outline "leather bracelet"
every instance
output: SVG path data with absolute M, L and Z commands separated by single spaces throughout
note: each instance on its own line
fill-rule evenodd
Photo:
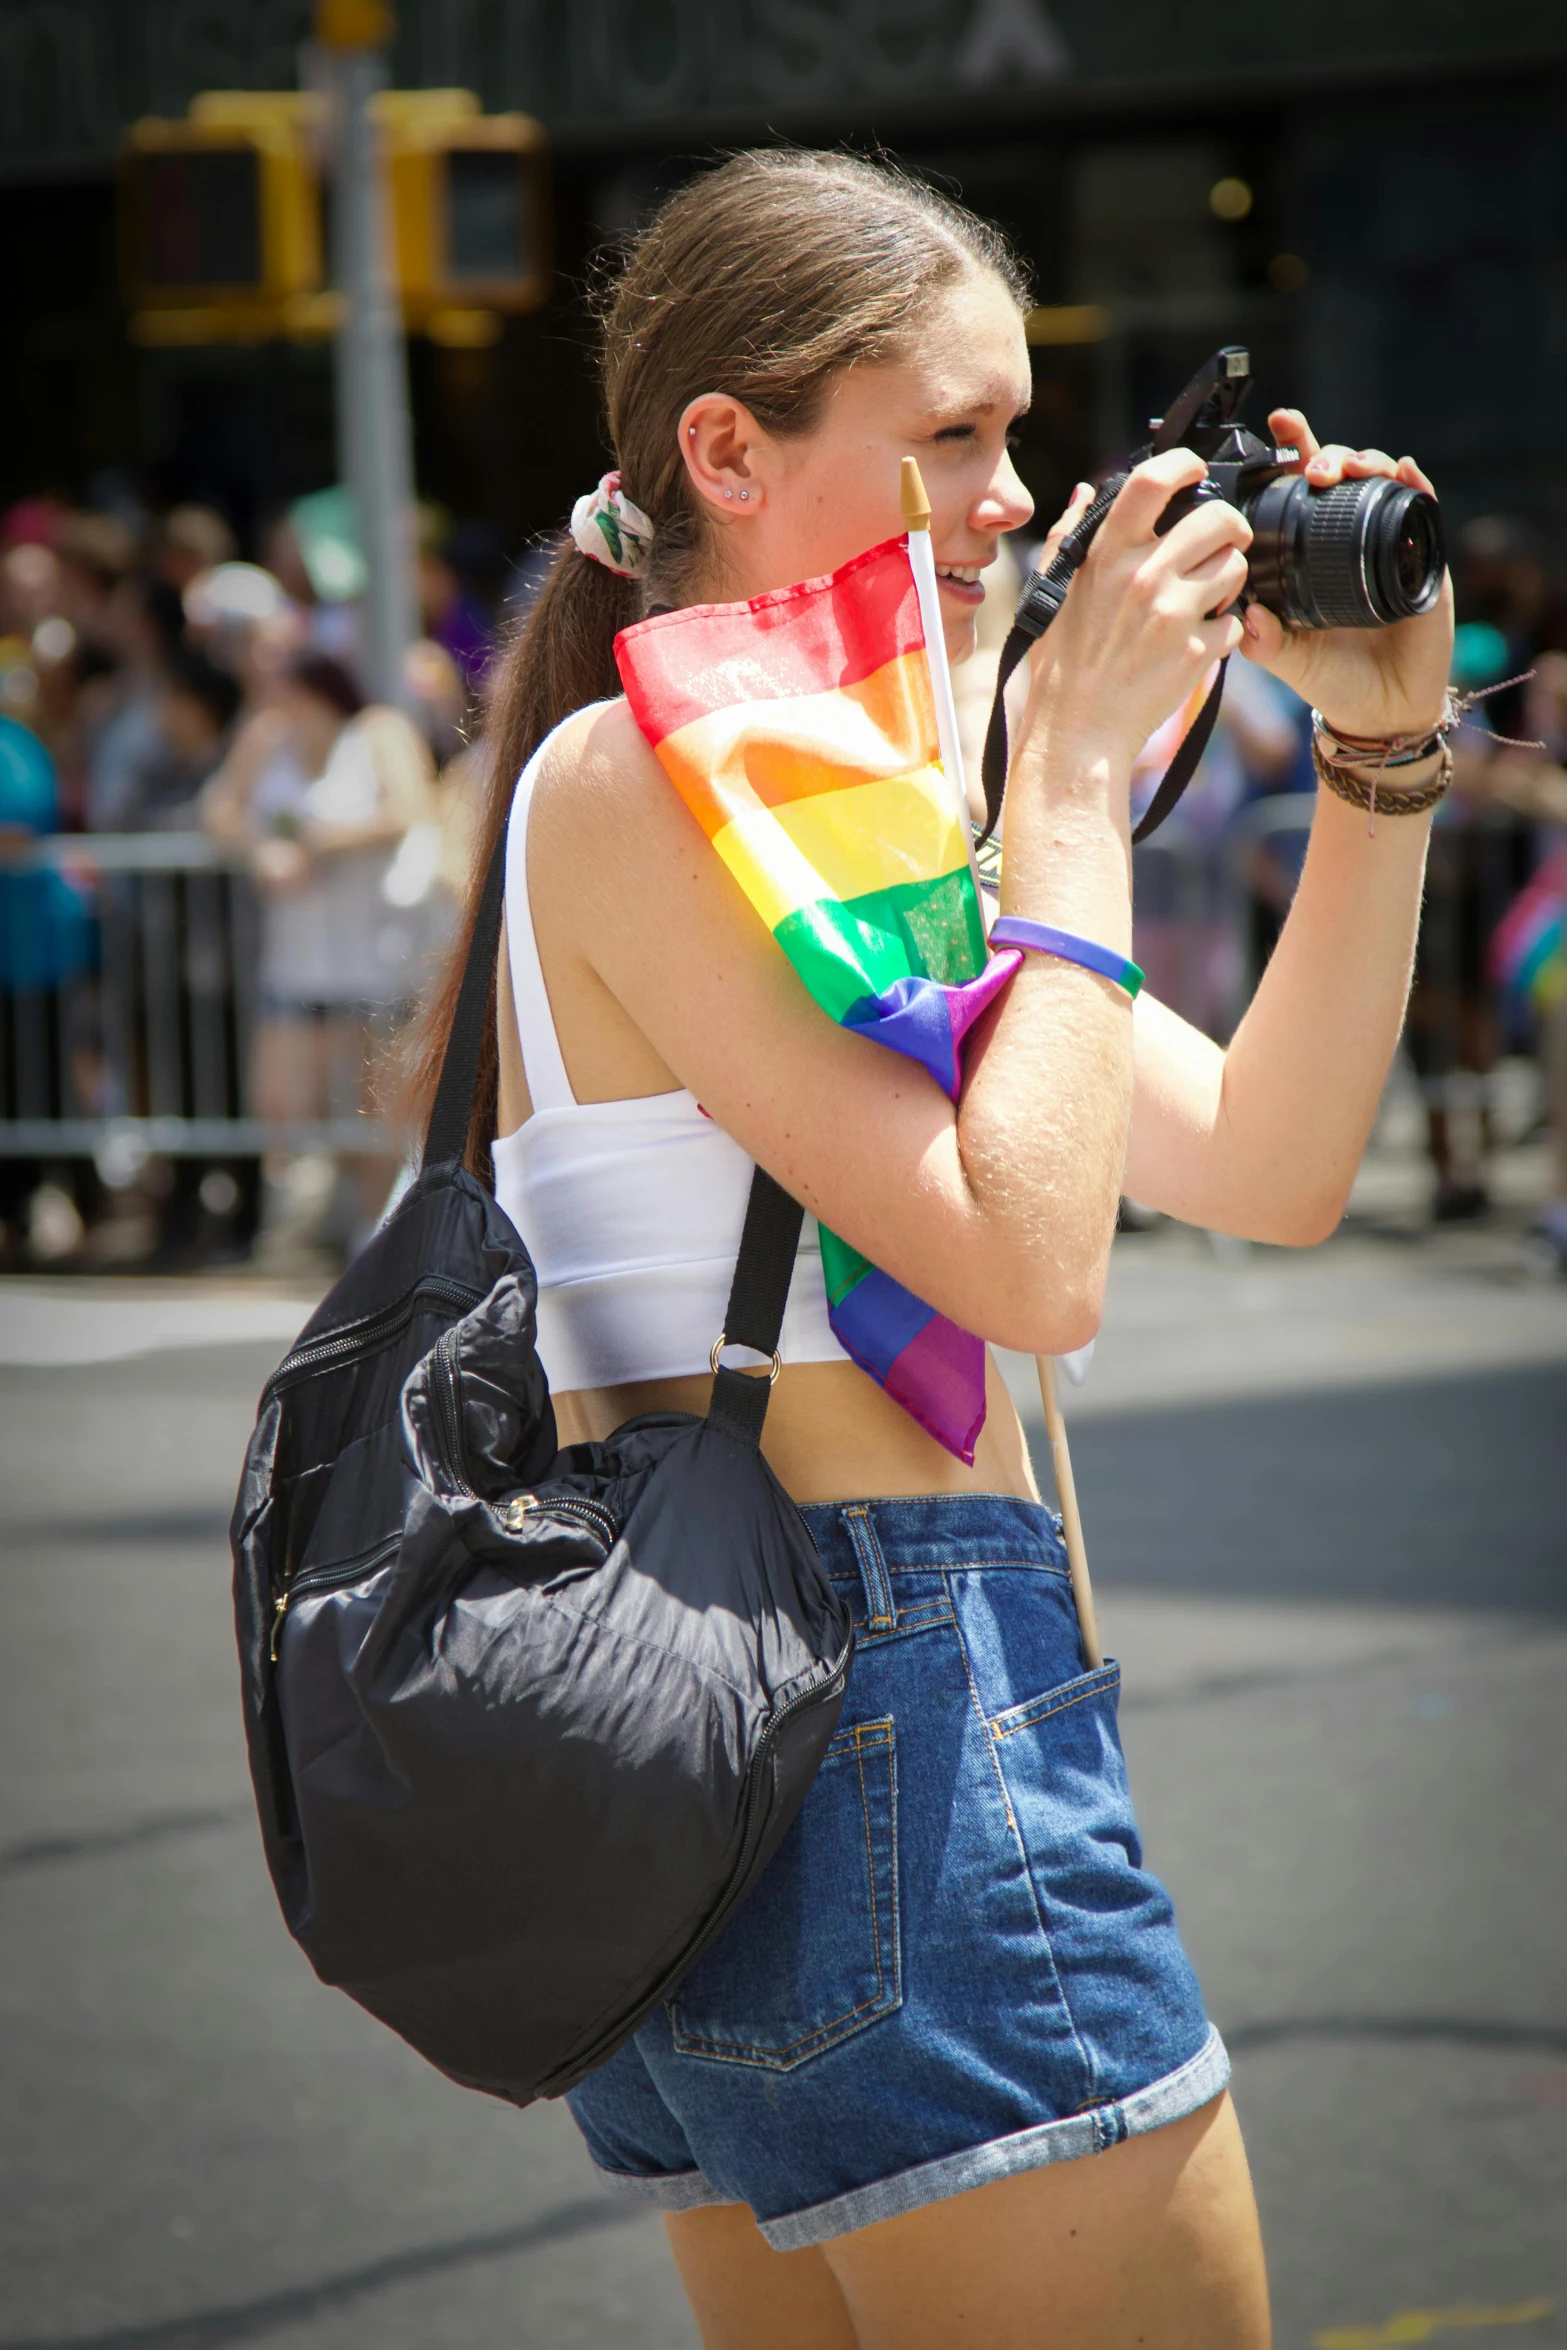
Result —
M 1114 982 L 1135 1000 L 1144 982 L 1144 973 L 1134 962 L 1103 946 L 1049 925 L 1014 916 L 1000 915 L 989 934 L 991 947 L 1011 947 L 1037 952 L 1074 963 Z
M 1373 823 L 1378 813 L 1394 816 L 1425 812 L 1446 796 L 1452 781 L 1454 761 L 1451 746 L 1444 738 L 1435 746 L 1440 752 L 1440 764 L 1434 777 L 1423 784 L 1387 789 L 1381 784 L 1385 769 L 1381 761 L 1336 757 L 1326 750 L 1322 736 L 1314 729 L 1312 743 L 1313 766 L 1320 782 L 1340 800 L 1367 812 Z M 1362 764 L 1372 768 L 1369 778 L 1355 770 Z
M 1332 743 L 1335 753 L 1356 764 L 1391 767 L 1415 764 L 1435 754 L 1468 713 L 1473 697 L 1446 693 L 1441 714 L 1430 729 L 1418 734 L 1395 734 L 1379 737 L 1360 737 L 1329 723 L 1316 708 L 1311 713 L 1313 740 L 1320 738 Z

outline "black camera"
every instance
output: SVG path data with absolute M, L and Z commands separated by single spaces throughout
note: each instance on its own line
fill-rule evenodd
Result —
M 1253 532 L 1240 604 L 1255 599 L 1292 628 L 1375 627 L 1429 612 L 1441 593 L 1447 560 L 1439 508 L 1434 496 L 1380 475 L 1316 489 L 1305 480 L 1298 451 L 1265 444 L 1236 421 L 1252 379 L 1248 351 L 1232 345 L 1217 352 L 1186 386 L 1165 418 L 1153 420 L 1153 440 L 1132 463 L 1184 446 L 1206 462 L 1206 480 L 1171 497 L 1157 528 L 1162 533 L 1206 500 L 1220 498 L 1244 512 Z M 980 840 L 988 839 L 999 818 L 1009 756 L 1004 687 L 1028 647 L 1052 622 L 1127 476 L 1123 471 L 1106 480 L 1047 565 L 1027 578 L 1002 653 L 982 765 L 988 817 Z M 1136 842 L 1157 828 L 1181 794 L 1212 731 L 1222 689 L 1221 675 L 1132 837 Z
M 1220 350 L 1189 382 L 1165 418 L 1152 420 L 1153 440 L 1133 462 L 1179 447 L 1192 449 L 1209 467 L 1206 481 L 1172 498 L 1159 527 L 1163 532 L 1205 500 L 1221 498 L 1243 511 L 1253 531 L 1244 597 L 1264 604 L 1292 628 L 1370 627 L 1392 623 L 1430 611 L 1440 593 L 1447 560 L 1439 508 L 1433 496 L 1385 476 L 1351 480 L 1318 490 L 1303 479 L 1298 452 L 1265 444 L 1236 420 L 1252 380 L 1249 353 L 1237 346 Z

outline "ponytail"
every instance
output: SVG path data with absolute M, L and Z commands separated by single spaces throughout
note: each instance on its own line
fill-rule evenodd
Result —
M 433 1102 L 487 874 L 506 829 L 518 777 L 535 750 L 563 720 L 587 705 L 616 696 L 621 689 L 613 652 L 614 636 L 639 616 L 639 599 L 631 581 L 580 555 L 568 537 L 563 542 L 532 609 L 501 657 L 502 673 L 486 729 L 483 795 L 462 913 L 446 966 L 416 1026 L 399 1103 L 407 1124 L 421 1139 Z M 490 1144 L 497 1131 L 498 1066 L 495 989 L 492 979 L 478 1078 L 470 1118 L 465 1164 L 487 1184 L 492 1180 Z

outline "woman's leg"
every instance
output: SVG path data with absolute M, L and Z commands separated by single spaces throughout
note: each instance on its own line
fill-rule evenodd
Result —
M 1266 2350 L 1271 2338 L 1263 2257 L 1249 2173 L 1232 2104 L 1226 2094 L 1182 2121 L 1125 2141 L 1105 2154 L 1025 2172 L 833 2240 L 816 2251 L 772 2252 L 743 2205 L 712 2206 L 667 2219 L 670 2241 L 707 2350 L 974 2350 L 1246 2350 Z
M 822 2248 L 844 2296 L 862 2350 L 1077 2350 L 1267 2350 L 1270 2332 L 1263 2254 L 1248 2168 L 1232 2104 L 1226 2094 L 1184 2120 L 1124 2141 L 1106 2153 L 1019 2174 L 834 2240 Z
M 779 2253 L 769 2247 L 744 2204 L 703 2207 L 667 2218 L 666 2225 L 681 2280 L 696 2317 L 705 2350 L 858 2350 L 858 2341 L 838 2285 L 820 2249 Z

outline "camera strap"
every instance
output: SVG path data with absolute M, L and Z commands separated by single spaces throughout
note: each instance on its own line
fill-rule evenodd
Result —
M 978 844 L 990 838 L 1000 817 L 1010 761 L 1005 689 L 1023 657 L 1058 615 L 1069 587 L 1127 476 L 1122 472 L 1103 483 L 1083 517 L 1062 542 L 1048 568 L 1034 571 L 1024 584 L 1013 626 L 1003 644 L 982 762 L 982 777 L 987 819 Z M 1189 783 L 1213 733 L 1222 698 L 1226 665 L 1224 661 L 1198 716 L 1183 739 L 1132 836 L 1134 845 L 1146 839 L 1166 820 Z

